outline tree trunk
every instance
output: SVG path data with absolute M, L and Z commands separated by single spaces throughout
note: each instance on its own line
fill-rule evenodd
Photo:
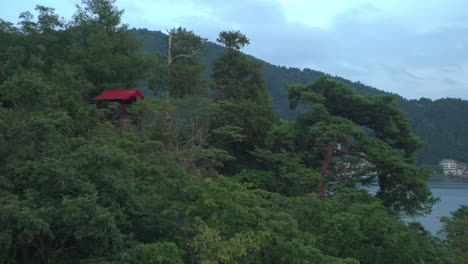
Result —
M 167 59 L 168 67 L 172 62 L 171 48 L 172 46 L 172 32 L 170 31 L 168 31 L 168 46 Z
M 321 179 L 316 180 L 316 192 L 319 198 L 323 198 L 325 195 L 325 187 L 323 181 L 323 179 L 326 175 L 333 156 L 334 148 L 333 146 L 327 146 L 326 152 L 324 158 L 320 172 Z
M 167 58 L 167 62 L 168 72 L 170 66 L 173 61 L 171 50 L 172 46 L 172 31 L 168 31 L 168 45 Z M 165 118 L 168 123 L 168 128 L 169 132 L 172 126 L 172 114 L 170 111 L 166 110 L 165 113 Z M 170 99 L 169 87 L 166 87 L 166 96 L 165 94 L 166 107 L 169 107 Z

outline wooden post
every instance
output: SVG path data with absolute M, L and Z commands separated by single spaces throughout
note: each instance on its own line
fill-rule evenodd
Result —
M 101 109 L 102 107 L 102 102 L 100 101 L 98 101 L 98 117 L 99 121 L 102 121 L 102 115 L 101 117 L 102 113 Z
M 121 130 L 123 126 L 124 112 L 124 104 L 122 99 L 120 102 L 120 109 L 119 114 L 120 124 Z

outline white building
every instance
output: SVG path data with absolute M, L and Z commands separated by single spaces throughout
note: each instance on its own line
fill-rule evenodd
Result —
M 457 167 L 456 175 L 460 176 L 464 175 L 466 170 L 467 170 L 467 164 L 465 163 L 459 163 L 458 162 Z
M 457 162 L 454 160 L 449 159 L 445 159 L 441 161 L 440 164 L 442 167 L 445 175 L 456 175 L 457 173 Z

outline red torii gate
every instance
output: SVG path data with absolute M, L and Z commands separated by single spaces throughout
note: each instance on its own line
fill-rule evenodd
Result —
M 138 89 L 134 88 L 132 89 L 122 89 L 108 90 L 104 90 L 102 93 L 95 97 L 91 99 L 88 100 L 93 101 L 107 101 L 119 102 L 120 104 L 119 117 L 121 124 L 124 116 L 124 103 L 130 103 L 135 101 L 139 98 L 145 99 L 144 98 L 144 97 Z M 99 106 L 100 106 L 100 102 L 99 102 Z

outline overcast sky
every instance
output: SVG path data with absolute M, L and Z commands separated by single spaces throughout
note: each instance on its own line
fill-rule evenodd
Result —
M 393 92 L 408 98 L 428 97 L 434 99 L 449 97 L 468 99 L 468 0 L 329 0 L 323 1 L 297 0 L 117 0 L 116 5 L 125 11 L 122 21 L 132 27 L 163 31 L 180 25 L 213 42 L 221 30 L 240 30 L 250 39 L 251 45 L 244 49 L 244 52 L 276 65 L 301 68 L 310 68 L 364 83 L 382 90 Z M 57 13 L 67 19 L 71 17 L 79 0 L 17 0 L 0 3 L 0 18 L 16 23 L 19 12 L 31 10 L 38 4 L 55 8 Z

